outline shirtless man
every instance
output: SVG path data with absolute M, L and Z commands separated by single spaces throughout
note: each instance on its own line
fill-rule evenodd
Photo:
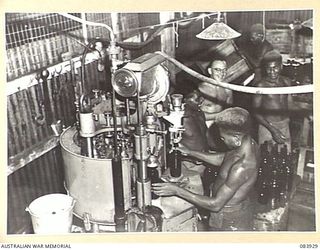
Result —
M 185 112 L 183 120 L 185 130 L 182 135 L 181 143 L 185 145 L 190 149 L 203 152 L 207 152 L 209 149 L 207 139 L 207 126 L 206 126 L 204 113 L 201 111 L 200 106 L 203 100 L 198 90 L 196 90 L 188 94 L 185 98 Z M 197 172 L 202 176 L 205 169 L 205 167 L 202 162 L 189 157 L 183 157 L 182 164 L 182 173 L 186 169 Z
M 257 177 L 257 165 L 259 161 L 259 148 L 255 141 L 250 137 L 250 128 L 251 123 L 249 113 L 245 110 L 241 108 L 230 108 L 221 112 L 216 116 L 215 121 L 219 128 L 221 138 L 230 150 L 225 153 L 206 153 L 197 151 L 193 151 L 183 146 L 180 149 L 183 153 L 197 158 L 212 164 L 221 166 L 217 180 L 214 184 L 210 196 L 199 195 L 185 189 L 181 186 L 171 183 L 158 183 L 152 184 L 152 189 L 154 193 L 160 196 L 169 196 L 174 195 L 182 198 L 200 207 L 207 209 L 211 212 L 209 222 L 210 229 L 220 231 L 247 231 L 252 230 L 253 215 L 248 200 L 248 195 L 253 187 Z
M 210 148 L 217 150 L 217 148 L 221 148 L 221 141 L 214 139 L 218 137 L 217 127 L 213 124 L 213 120 L 217 114 L 223 110 L 231 105 L 233 101 L 232 91 L 218 86 L 212 85 L 209 90 L 203 82 L 199 86 L 200 91 L 204 97 L 204 99 L 200 107 L 200 109 L 204 112 L 208 129 L 207 137 Z M 219 59 L 215 59 L 211 64 L 208 70 L 209 74 L 210 74 L 212 79 L 219 81 L 223 81 L 227 74 L 227 65 L 225 60 Z
M 258 23 L 254 24 L 250 27 L 249 39 L 244 43 L 244 44 L 239 47 L 242 48 L 242 52 L 249 61 L 254 70 L 255 73 L 254 84 L 261 80 L 261 62 L 265 54 L 269 51 L 273 50 L 273 46 L 265 39 L 265 28 L 262 24 Z
M 259 144 L 269 141 L 280 144 L 286 144 L 290 152 L 291 150 L 291 138 L 289 128 L 289 121 L 288 94 L 276 94 L 274 95 L 255 95 L 253 98 L 253 106 L 255 110 L 255 117 L 259 123 L 258 134 L 258 140 Z M 283 87 L 290 86 L 290 80 L 280 75 L 282 68 L 282 58 L 281 54 L 274 50 L 273 50 L 266 53 L 262 61 L 262 66 L 265 71 L 265 75 L 257 85 L 259 87 Z

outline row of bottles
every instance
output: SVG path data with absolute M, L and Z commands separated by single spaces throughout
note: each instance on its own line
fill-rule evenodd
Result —
M 271 145 L 266 142 L 261 145 L 261 161 L 259 169 L 258 176 L 256 184 L 259 196 L 258 201 L 262 204 L 269 204 L 271 209 L 274 209 L 284 205 L 288 200 L 288 196 L 290 193 L 292 187 L 293 173 L 293 160 L 292 154 L 288 152 L 286 145 L 281 145 L 275 144 Z

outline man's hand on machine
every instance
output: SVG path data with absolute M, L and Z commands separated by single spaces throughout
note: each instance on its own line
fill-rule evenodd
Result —
M 171 183 L 167 182 L 169 183 L 153 183 L 152 185 L 152 189 L 151 189 L 153 193 L 159 196 L 170 196 L 177 195 L 180 188 L 177 184 Z

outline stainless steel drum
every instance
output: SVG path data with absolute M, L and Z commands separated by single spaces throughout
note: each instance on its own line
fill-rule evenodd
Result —
M 64 167 L 66 188 L 69 193 L 76 201 L 74 209 L 74 214 L 79 218 L 83 219 L 89 216 L 91 222 L 108 225 L 113 225 L 115 212 L 113 183 L 112 166 L 112 159 L 96 159 L 87 157 L 80 155 L 80 147 L 75 144 L 74 139 L 77 133 L 75 126 L 64 131 L 61 135 L 60 141 L 62 148 L 62 154 Z M 125 211 L 131 207 L 131 165 L 129 159 L 122 159 L 124 197 Z

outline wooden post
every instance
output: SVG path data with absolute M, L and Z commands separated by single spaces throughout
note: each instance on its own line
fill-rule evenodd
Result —
M 172 24 L 172 27 L 169 27 L 163 30 L 161 34 L 161 51 L 165 53 L 174 58 L 175 56 L 175 32 Z M 174 19 L 174 13 L 172 12 L 160 12 L 160 23 L 163 24 L 169 21 L 170 20 Z M 170 81 L 173 85 L 174 87 L 176 83 L 175 81 L 176 77 L 175 76 L 175 67 L 172 63 L 166 62 L 166 65 L 169 71 L 170 75 Z
M 88 33 L 87 26 L 86 24 L 82 24 L 82 29 L 83 35 L 82 33 L 84 40 L 85 44 L 88 44 Z M 81 13 L 81 19 L 84 19 L 82 20 L 86 21 L 86 15 L 85 13 Z

